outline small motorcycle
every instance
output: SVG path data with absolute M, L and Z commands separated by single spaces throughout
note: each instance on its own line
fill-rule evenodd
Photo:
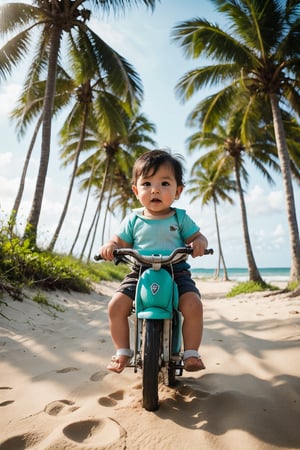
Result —
M 128 367 L 133 367 L 135 374 L 139 368 L 142 372 L 142 406 L 149 411 L 156 411 L 159 407 L 158 387 L 161 380 L 166 386 L 176 386 L 176 376 L 182 376 L 184 366 L 183 359 L 181 326 L 182 322 L 181 314 L 178 309 L 179 298 L 177 286 L 172 275 L 172 265 L 182 261 L 194 250 L 188 246 L 175 249 L 169 256 L 155 255 L 147 256 L 141 255 L 138 251 L 128 248 L 118 249 L 114 251 L 115 264 L 122 262 L 140 267 L 140 274 L 137 285 L 135 300 L 133 307 L 135 318 L 134 334 L 135 338 L 134 355 Z M 213 254 L 213 249 L 207 249 L 205 254 Z M 102 256 L 96 255 L 95 260 L 100 260 Z M 169 271 L 165 270 L 165 266 L 169 266 Z

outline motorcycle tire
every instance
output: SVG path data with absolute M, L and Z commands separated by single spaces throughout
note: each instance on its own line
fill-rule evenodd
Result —
M 143 369 L 142 374 L 143 382 L 143 386 L 142 390 L 143 394 L 143 407 L 149 411 L 154 411 L 159 408 L 158 387 L 160 364 L 161 341 L 163 321 L 161 320 L 153 320 L 147 319 L 145 322 L 144 346 L 143 359 Z

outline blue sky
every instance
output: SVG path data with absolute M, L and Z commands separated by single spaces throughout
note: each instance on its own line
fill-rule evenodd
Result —
M 187 71 L 204 63 L 202 60 L 186 61 L 180 48 L 169 40 L 171 28 L 178 22 L 199 16 L 222 25 L 221 17 L 214 11 L 210 0 L 161 0 L 153 14 L 142 7 L 134 8 L 123 17 L 92 20 L 89 25 L 107 42 L 131 63 L 139 74 L 143 82 L 145 95 L 142 109 L 149 119 L 156 124 L 157 130 L 156 140 L 159 147 L 169 147 L 173 152 L 185 155 L 187 169 L 189 169 L 196 155 L 187 155 L 185 141 L 193 131 L 185 126 L 186 119 L 194 104 L 210 93 L 205 89 L 183 106 L 175 96 L 175 86 L 181 76 Z M 251 180 L 246 192 L 246 202 L 251 240 L 257 265 L 261 267 L 289 267 L 289 236 L 286 215 L 282 182 L 280 176 L 274 176 L 275 185 L 270 185 L 249 165 Z M 23 80 L 24 67 L 20 66 L 9 80 L 0 83 L 0 132 L 1 136 L 0 155 L 0 213 L 2 218 L 9 213 L 14 201 L 25 156 L 31 135 L 29 131 L 20 143 L 16 139 L 13 125 L 8 120 L 8 115 L 13 106 Z M 62 169 L 58 158 L 57 127 L 53 131 L 51 156 L 39 229 L 39 243 L 46 245 L 51 238 L 63 205 L 69 180 L 70 170 Z M 225 260 L 228 267 L 247 267 L 242 235 L 241 216 L 237 197 L 234 206 L 221 204 L 218 210 Z M 202 231 L 208 238 L 210 246 L 216 247 L 216 232 L 212 205 L 201 208 L 201 200 L 190 205 L 190 199 L 186 194 L 175 205 L 185 208 L 200 226 Z M 68 251 L 76 231 L 84 198 L 75 187 L 70 208 L 57 245 L 58 251 Z M 18 222 L 21 231 L 30 208 L 39 160 L 39 145 L 37 145 L 30 165 L 21 212 Z M 215 267 L 217 255 L 192 262 L 194 266 Z M 300 206 L 300 188 L 294 184 L 296 204 Z M 118 218 L 112 218 L 111 223 L 111 233 L 117 230 Z M 90 204 L 89 217 L 93 214 L 95 205 Z M 95 253 L 100 243 L 100 233 L 95 248 Z M 300 222 L 298 206 L 298 224 Z

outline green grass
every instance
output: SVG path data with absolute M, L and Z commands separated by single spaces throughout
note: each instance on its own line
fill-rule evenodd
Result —
M 269 290 L 276 290 L 279 288 L 278 287 L 265 283 L 262 284 L 257 282 L 251 281 L 247 281 L 245 282 L 239 283 L 232 288 L 227 294 L 226 297 L 232 297 L 236 296 L 240 294 L 245 294 Z
M 29 241 L 20 239 L 18 236 L 14 235 L 8 227 L 0 229 L 0 294 L 6 292 L 15 299 L 22 300 L 22 289 L 25 287 L 34 287 L 39 289 L 50 290 L 59 289 L 69 291 L 90 292 L 91 288 L 92 282 L 100 282 L 104 280 L 121 280 L 128 271 L 128 267 L 124 265 L 115 266 L 112 262 L 84 262 L 71 256 L 58 254 L 45 251 L 36 248 L 32 248 Z
M 66 310 L 63 308 L 58 304 L 49 302 L 46 295 L 43 293 L 38 293 L 32 297 L 32 300 L 37 303 L 41 305 L 48 306 L 46 307 L 52 308 L 59 312 L 63 312 Z

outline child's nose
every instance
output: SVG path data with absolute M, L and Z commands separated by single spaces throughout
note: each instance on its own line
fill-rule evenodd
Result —
M 152 186 L 152 192 L 155 193 L 159 193 L 159 187 L 157 186 Z

